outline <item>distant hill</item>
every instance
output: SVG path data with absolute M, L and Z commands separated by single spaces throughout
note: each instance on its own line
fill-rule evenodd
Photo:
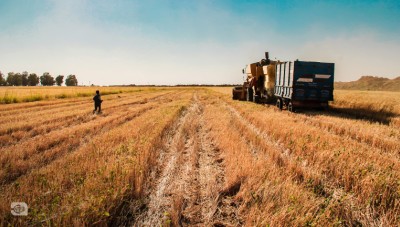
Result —
M 335 89 L 356 90 L 365 90 L 386 91 L 400 91 L 400 77 L 397 77 L 393 79 L 383 78 L 384 77 L 366 76 L 362 76 L 359 80 L 355 81 L 347 82 L 335 82 Z

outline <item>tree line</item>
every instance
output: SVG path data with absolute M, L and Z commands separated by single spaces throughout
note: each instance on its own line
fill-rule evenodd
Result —
M 28 74 L 29 73 L 25 71 L 20 73 L 9 72 L 6 78 L 0 71 L 0 86 L 35 86 L 39 85 L 39 83 L 43 86 L 53 86 L 56 84 L 60 87 L 64 82 L 64 75 L 59 75 L 55 78 L 47 72 L 43 73 L 43 75 L 39 77 L 36 73 L 32 73 Z M 78 82 L 76 76 L 71 74 L 65 80 L 65 86 L 77 86 Z

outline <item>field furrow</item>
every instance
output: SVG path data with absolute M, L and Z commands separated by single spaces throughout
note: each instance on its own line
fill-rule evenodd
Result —
M 138 114 L 142 114 L 151 109 L 155 106 L 150 107 L 143 107 L 137 110 L 128 111 L 124 111 L 115 116 L 96 119 L 90 122 L 85 123 L 65 129 L 58 130 L 51 133 L 40 136 L 30 141 L 13 146 L 7 149 L 1 150 L 2 154 L 0 157 L 0 164 L 3 168 L 0 172 L 0 182 L 5 183 L 10 183 L 20 176 L 25 174 L 33 168 L 39 168 L 60 157 L 67 153 L 72 152 L 80 146 L 80 145 L 88 142 L 99 133 L 115 128 L 137 116 Z M 13 154 L 15 150 L 20 151 L 17 155 Z
M 192 103 L 188 109 L 184 112 L 166 140 L 162 150 L 160 150 L 159 156 L 156 167 L 153 169 L 147 195 L 148 202 L 146 211 L 139 216 L 135 222 L 136 225 L 145 225 L 149 226 L 158 225 L 167 225 L 171 223 L 176 226 L 197 226 L 218 225 L 222 224 L 229 225 L 236 225 L 240 223 L 235 218 L 228 214 L 227 208 L 230 207 L 230 211 L 238 209 L 233 209 L 229 198 L 225 195 L 220 196 L 224 183 L 224 174 L 223 160 L 210 137 L 203 115 L 203 108 L 204 104 L 197 98 L 202 94 L 196 93 L 192 99 Z
M 189 143 L 184 126 L 190 116 L 191 111 L 193 111 L 192 105 L 188 110 L 183 113 L 175 127 L 173 136 L 169 138 L 167 144 L 164 145 L 164 149 L 160 151 L 157 166 L 159 166 L 160 177 L 155 180 L 155 187 L 149 190 L 153 191 L 149 196 L 148 210 L 142 217 L 138 219 L 137 224 L 142 225 L 161 225 L 170 223 L 174 217 L 175 222 L 179 222 L 179 213 L 181 208 L 173 206 L 175 205 L 181 205 L 183 201 L 176 201 L 174 204 L 174 198 L 186 188 L 184 184 L 186 183 L 184 174 L 184 167 L 188 171 L 192 171 L 190 164 L 186 166 L 182 166 L 190 157 L 188 153 L 189 151 L 185 149 L 185 144 Z M 177 213 L 172 213 L 173 211 Z
M 24 121 L 23 123 L 14 125 L 7 128 L 3 126 L 3 135 L 0 136 L 0 144 L 3 146 L 11 145 L 22 141 L 27 138 L 31 139 L 37 135 L 43 135 L 60 128 L 66 127 L 70 127 L 77 124 L 82 124 L 87 122 L 93 120 L 92 113 L 92 109 L 91 105 L 86 105 L 82 107 L 78 106 L 70 110 L 60 111 L 45 120 L 34 120 Z M 125 99 L 115 103 L 103 106 L 103 111 L 105 107 L 106 109 L 101 116 L 106 116 L 111 113 L 120 111 L 119 109 L 125 106 L 131 106 L 146 104 L 144 103 L 157 101 L 168 98 L 170 100 L 177 97 L 180 93 L 173 93 L 169 92 L 140 99 L 136 97 L 132 99 Z
M 80 98 L 71 99 L 53 100 L 36 102 L 24 103 L 22 104 L 18 103 L 14 104 L 2 105 L 0 107 L 0 116 L 6 116 L 15 114 L 22 111 L 20 110 L 22 109 L 28 112 L 32 112 L 37 111 L 44 110 L 48 108 L 54 108 L 54 106 L 70 106 L 81 103 L 82 102 L 87 102 L 88 97 L 82 97 Z
M 324 199 L 315 195 L 292 180 L 292 176 L 280 170 L 285 169 L 281 163 L 276 161 L 276 157 L 272 157 L 276 148 L 272 146 L 266 147 L 262 147 L 255 140 L 261 141 L 254 136 L 249 138 L 243 131 L 247 128 L 239 127 L 236 123 L 237 117 L 230 112 L 220 101 L 215 101 L 214 105 L 210 106 L 206 114 L 207 120 L 211 126 L 211 134 L 215 139 L 216 145 L 220 150 L 225 161 L 226 170 L 229 174 L 223 190 L 220 194 L 234 199 L 235 203 L 242 211 L 242 216 L 246 216 L 243 212 L 248 212 L 246 206 L 263 202 L 268 205 L 262 208 L 264 212 L 262 217 L 272 225 L 281 221 L 290 225 L 300 225 L 305 223 L 313 217 L 318 210 L 319 205 L 324 203 Z M 268 188 L 264 191 L 243 191 L 243 188 L 255 188 L 261 184 Z M 255 156 L 248 143 L 250 143 L 257 147 L 263 153 Z M 292 215 L 302 217 L 293 222 L 290 220 Z M 250 225 L 264 225 L 267 223 L 256 222 Z M 252 200 L 248 201 L 242 197 L 251 196 Z M 291 208 L 289 213 L 282 212 L 283 210 Z M 277 182 L 284 182 L 283 185 L 277 185 Z M 248 133 L 253 134 L 253 132 L 247 129 Z
M 151 151 L 154 144 L 159 138 L 160 134 L 170 123 L 185 104 L 186 95 L 182 95 L 180 99 L 170 102 L 160 103 L 159 107 L 151 109 L 145 113 L 129 120 L 119 126 L 100 133 L 89 142 L 81 145 L 75 152 L 65 155 L 62 159 L 58 159 L 45 166 L 20 177 L 16 183 L 3 187 L 7 193 L 1 196 L 2 204 L 6 204 L 16 196 L 20 196 L 29 203 L 33 214 L 30 219 L 34 223 L 51 223 L 53 219 L 62 220 L 85 213 L 90 223 L 106 220 L 108 216 L 103 215 L 105 211 L 111 211 L 127 193 L 134 193 L 140 191 L 144 172 L 146 168 L 146 161 L 151 155 Z M 59 166 L 63 166 L 64 171 L 59 174 L 54 174 Z M 99 206 L 103 208 L 94 210 L 90 208 Z M 55 204 L 56 206 L 50 207 L 45 204 Z M 2 216 L 11 217 L 2 212 Z M 83 199 L 74 200 L 77 196 Z M 8 208 L 2 207 L 1 212 Z M 64 207 L 60 210 L 56 207 Z
M 168 102 L 172 99 L 165 99 L 158 102 L 149 102 L 137 107 L 133 106 L 128 108 L 124 106 L 113 113 L 109 115 L 100 115 L 97 117 L 94 115 L 89 115 L 90 121 L 65 128 L 58 129 L 48 133 L 38 136 L 26 141 L 10 147 L 3 147 L 0 151 L 0 164 L 3 168 L 0 172 L 0 182 L 5 183 L 9 183 L 33 168 L 39 168 L 61 157 L 66 153 L 72 152 L 83 144 L 89 142 L 92 138 L 98 134 L 115 128 L 139 115 L 143 114 L 149 110 L 155 108 L 164 102 Z M 14 150 L 19 150 L 18 154 L 14 154 Z
M 0 105 L 0 192 L 0 226 L 17 225 L 80 226 L 84 225 L 135 226 L 398 226 L 400 211 L 400 132 L 396 122 L 400 112 L 398 100 L 382 100 L 385 94 L 391 98 L 393 94 L 337 91 L 332 111 L 300 110 L 296 113 L 280 111 L 274 106 L 231 100 L 231 88 L 205 87 L 172 88 L 137 88 L 116 94 L 105 95 L 101 114 L 92 114 L 93 104 L 90 96 L 79 97 L 72 91 L 71 95 L 62 99 L 4 105 Z M 28 217 L 17 217 L 10 214 L 10 203 L 17 201 L 27 202 L 29 209 Z M 370 96 L 370 103 L 360 98 L 365 95 Z M 350 99 L 353 94 L 361 100 Z M 54 98 L 58 91 L 52 90 Z
M 329 182 L 324 174 L 314 167 L 309 165 L 305 165 L 301 157 L 294 155 L 290 151 L 285 145 L 280 143 L 272 138 L 266 133 L 262 131 L 253 124 L 249 124 L 247 120 L 242 117 L 235 109 L 230 106 L 225 106 L 231 113 L 234 119 L 232 122 L 233 127 L 241 131 L 243 136 L 242 139 L 250 148 L 257 147 L 258 151 L 255 155 L 255 159 L 267 159 L 271 162 L 265 164 L 279 170 L 284 182 L 290 181 L 303 188 L 303 190 L 312 192 L 317 199 L 319 197 L 325 200 L 320 205 L 320 209 L 318 209 L 314 215 L 314 218 L 323 215 L 324 209 L 331 209 L 331 204 L 337 204 L 339 200 L 343 209 L 356 205 L 361 208 L 363 206 L 354 199 L 354 194 L 344 192 L 339 186 L 339 188 Z M 361 212 L 354 212 L 350 210 L 346 212 L 346 215 L 350 215 L 354 219 L 352 221 L 346 224 L 353 225 L 362 220 L 363 223 L 371 223 L 371 217 L 364 217 L 362 214 L 370 211 L 370 209 L 365 209 Z M 339 213 L 336 215 L 340 218 L 340 213 L 344 210 L 334 210 Z
M 326 132 L 349 138 L 361 143 L 365 143 L 366 145 L 374 147 L 384 152 L 398 151 L 394 154 L 400 155 L 400 130 L 396 127 L 379 124 L 371 124 L 370 122 L 363 120 L 354 120 L 342 118 L 339 116 L 323 113 L 310 113 L 312 114 L 297 115 L 299 120 L 302 120 L 302 123 L 312 125 L 320 128 Z
M 127 87 L 123 88 L 101 87 L 81 87 L 69 89 L 68 88 L 32 87 L 20 87 L 10 88 L 10 87 L 0 91 L 4 96 L 11 90 L 16 90 L 15 94 L 13 91 L 10 95 L 23 102 L 17 103 L 13 103 L 5 105 L 0 105 L 0 115 L 9 111 L 15 111 L 21 109 L 28 110 L 32 108 L 34 109 L 39 108 L 51 108 L 52 105 L 65 104 L 70 104 L 90 99 L 94 96 L 96 90 L 100 90 L 103 97 L 110 97 L 110 99 L 114 99 L 120 96 L 127 96 L 149 94 L 149 93 L 166 91 L 167 90 L 172 90 L 168 88 L 132 88 Z M 27 102 L 23 101 L 24 98 L 34 98 Z M 34 96 L 38 96 L 41 98 L 35 100 Z
M 87 101 L 86 103 L 78 105 L 71 107 L 63 107 L 59 108 L 56 106 L 53 108 L 42 111 L 36 112 L 34 116 L 24 113 L 20 114 L 16 117 L 12 116 L 8 118 L 3 118 L 3 123 L 0 129 L 0 135 L 11 135 L 14 131 L 27 130 L 31 130 L 34 126 L 46 124 L 50 124 L 54 122 L 57 122 L 64 118 L 68 119 L 72 117 L 76 116 L 85 112 L 89 113 L 93 108 L 93 101 Z M 121 106 L 126 105 L 140 104 L 149 100 L 157 99 L 168 93 L 164 92 L 160 94 L 152 94 L 147 97 L 132 97 L 128 96 L 120 98 L 111 102 L 105 101 L 102 106 L 104 111 L 104 109 L 112 110 Z M 45 118 L 42 116 L 51 116 Z M 14 123 L 19 122 L 16 124 Z
M 370 207 L 380 216 L 380 222 L 385 223 L 388 219 L 390 223 L 395 220 L 396 216 L 397 203 L 399 196 L 396 192 L 398 187 L 397 183 L 393 184 L 399 176 L 399 160 L 392 154 L 382 153 L 377 150 L 371 149 L 371 147 L 336 135 L 322 133 L 312 125 L 302 124 L 298 127 L 299 121 L 296 115 L 289 113 L 282 113 L 271 108 L 259 107 L 254 107 L 254 110 L 249 110 L 250 105 L 239 105 L 231 101 L 227 101 L 231 105 L 249 122 L 261 132 L 272 135 L 275 141 L 286 146 L 286 152 L 304 165 L 319 172 L 320 177 L 318 182 L 311 178 L 311 183 L 316 184 L 324 191 L 333 191 L 323 189 L 336 188 L 354 195 L 358 204 L 362 204 L 365 210 L 371 210 Z M 383 198 L 378 192 L 384 194 Z M 390 188 L 385 186 L 390 184 Z M 338 147 L 339 144 L 343 145 Z M 306 176 L 301 174 L 302 177 Z

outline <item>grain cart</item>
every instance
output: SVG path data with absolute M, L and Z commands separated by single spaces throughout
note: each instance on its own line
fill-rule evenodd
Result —
M 276 66 L 276 76 L 274 94 L 276 98 L 276 105 L 280 110 L 285 106 L 289 111 L 293 111 L 298 107 L 307 107 L 328 108 L 328 101 L 333 101 L 334 68 L 334 63 L 309 62 L 297 60 L 293 62 L 279 62 Z
M 277 61 L 270 61 L 268 51 L 265 54 L 265 59 L 262 59 L 258 62 L 252 63 L 246 66 L 246 68 L 242 70 L 242 73 L 246 75 L 246 80 L 242 86 L 233 87 L 232 94 L 233 99 L 240 100 L 253 101 L 257 103 L 270 103 L 275 101 L 274 92 L 275 78 L 276 74 L 275 72 Z
M 289 62 L 273 61 L 269 59 L 268 51 L 265 54 L 266 58 L 258 62 L 247 65 L 242 71 L 246 76 L 246 80 L 242 86 L 234 87 L 232 91 L 232 95 L 233 99 L 251 101 L 259 103 L 272 103 L 276 102 L 276 106 L 280 109 L 286 107 L 289 111 L 293 111 L 299 107 L 309 107 L 328 108 L 328 102 L 333 100 L 334 67 L 334 63 L 327 63 L 299 61 Z

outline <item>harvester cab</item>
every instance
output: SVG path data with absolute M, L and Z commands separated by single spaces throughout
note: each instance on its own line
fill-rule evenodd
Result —
M 245 74 L 245 81 L 242 86 L 233 87 L 232 94 L 233 99 L 241 100 L 252 101 L 259 103 L 268 103 L 274 101 L 274 96 L 275 72 L 275 68 L 276 62 L 269 59 L 269 53 L 265 51 L 265 59 L 262 59 L 258 62 L 252 63 L 246 66 L 245 69 L 242 69 L 242 73 Z

